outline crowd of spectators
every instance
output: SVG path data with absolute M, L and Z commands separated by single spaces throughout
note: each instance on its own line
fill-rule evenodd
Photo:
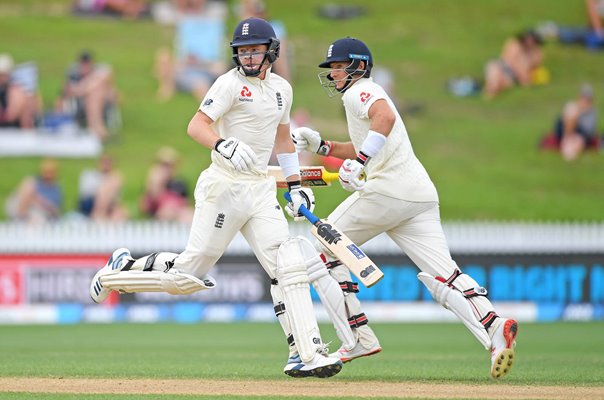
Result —
M 135 217 L 144 217 L 164 221 L 190 222 L 193 214 L 192 195 L 185 180 L 178 176 L 180 156 L 174 148 L 162 147 L 157 152 L 136 206 L 126 206 L 121 197 L 127 182 L 115 164 L 116 160 L 105 151 L 95 161 L 96 165 L 80 172 L 76 210 L 66 212 L 63 191 L 59 183 L 59 159 L 43 158 L 36 175 L 24 177 L 5 202 L 5 213 L 10 220 L 37 223 L 56 220 L 67 212 L 96 221 L 122 221 Z M 153 2 L 142 0 L 115 0 L 89 1 L 73 1 L 73 15 L 89 17 L 99 16 L 132 19 L 153 17 L 159 23 L 172 26 L 172 46 L 157 49 L 152 73 L 157 82 L 157 99 L 168 102 L 178 92 L 190 94 L 197 101 L 201 100 L 216 78 L 229 68 L 231 55 L 226 52 L 228 3 L 215 0 L 170 0 Z M 17 63 L 9 53 L 0 54 L 0 128 L 27 130 L 58 125 L 68 122 L 105 144 L 119 128 L 119 97 L 112 65 L 98 61 L 92 51 L 82 49 L 66 69 L 64 81 L 50 111 L 45 111 L 39 90 L 38 71 L 34 62 Z M 485 63 L 484 82 L 476 86 L 485 99 L 492 99 L 513 88 L 548 83 L 550 76 L 544 65 L 544 38 L 556 38 L 563 43 L 571 41 L 585 43 L 591 49 L 604 48 L 604 0 L 585 0 L 587 26 L 574 29 L 559 27 L 524 30 L 506 40 L 498 57 Z M 600 144 L 593 87 L 587 83 L 582 85 L 576 97 L 562 106 L 551 131 L 540 142 L 541 148 L 558 150 L 566 161 L 575 160 L 585 150 L 598 148 Z M 270 18 L 266 5 L 260 0 L 240 0 L 231 8 L 238 18 L 258 17 L 266 19 L 272 24 L 281 42 L 281 55 L 272 70 L 293 83 L 290 65 L 294 54 L 283 22 Z M 396 84 L 394 74 L 386 68 L 375 68 L 373 75 L 400 107 L 395 91 Z M 340 160 L 305 154 L 302 165 L 322 164 L 333 170 L 338 169 Z M 292 112 L 292 126 L 312 126 L 308 112 L 299 107 Z

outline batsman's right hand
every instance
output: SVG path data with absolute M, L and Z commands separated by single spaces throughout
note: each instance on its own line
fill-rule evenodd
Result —
M 298 184 L 292 185 L 289 188 L 289 192 L 291 197 L 291 201 L 287 204 L 285 209 L 289 216 L 293 218 L 295 222 L 296 221 L 300 221 L 305 219 L 303 215 L 299 211 L 300 206 L 303 205 L 311 212 L 314 210 L 315 204 L 315 200 L 314 195 L 311 189 L 306 187 L 301 187 L 298 181 Z
M 245 143 L 235 138 L 231 137 L 227 139 L 220 139 L 215 145 L 215 150 L 231 163 L 234 168 L 238 171 L 246 171 L 252 169 L 256 163 L 257 156 L 253 150 Z
M 311 152 L 326 156 L 331 152 L 331 142 L 322 140 L 319 132 L 306 127 L 300 127 L 293 130 L 291 134 L 296 150 L 299 153 L 305 151 Z
M 346 159 L 341 166 L 339 170 L 339 180 L 342 187 L 346 190 L 352 192 L 356 191 L 360 191 L 364 190 L 365 182 L 364 165 L 355 160 Z

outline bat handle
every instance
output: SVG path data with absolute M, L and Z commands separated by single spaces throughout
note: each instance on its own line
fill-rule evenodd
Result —
M 299 209 L 300 213 L 310 222 L 314 225 L 318 223 L 319 222 L 319 218 L 312 213 L 305 205 L 301 205 Z M 285 192 L 284 195 L 285 199 L 289 202 L 292 202 L 291 197 L 289 192 Z

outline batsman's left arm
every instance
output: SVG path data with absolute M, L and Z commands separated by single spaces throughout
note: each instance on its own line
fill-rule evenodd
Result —
M 279 124 L 277 130 L 275 140 L 275 151 L 279 164 L 282 168 L 283 174 L 288 182 L 301 181 L 300 173 L 299 160 L 292 140 L 290 134 L 290 123 L 285 124 Z

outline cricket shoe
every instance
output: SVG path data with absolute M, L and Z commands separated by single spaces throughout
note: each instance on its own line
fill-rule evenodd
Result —
M 115 250 L 105 265 L 94 276 L 90 285 L 89 292 L 92 299 L 95 303 L 101 303 L 106 299 L 111 291 L 110 289 L 104 288 L 101 282 L 101 278 L 106 275 L 119 272 L 125 259 L 130 257 L 131 255 L 130 251 L 125 248 L 120 248 Z
M 491 358 L 491 376 L 496 379 L 500 378 L 509 373 L 514 362 L 515 358 L 514 345 L 515 347 L 515 340 L 518 330 L 518 322 L 512 319 L 507 319 L 499 318 L 494 322 L 497 324 L 494 328 L 492 337 Z
M 348 350 L 342 347 L 337 351 L 328 356 L 333 357 L 340 359 L 344 363 L 349 362 L 357 358 L 369 356 L 376 354 L 382 351 L 382 349 L 378 342 L 375 342 L 369 349 L 363 346 L 358 340 L 354 348 L 350 350 Z
M 318 353 L 316 353 L 312 361 L 306 363 L 302 361 L 299 355 L 297 354 L 290 356 L 284 369 L 284 373 L 295 378 L 313 377 L 322 378 L 327 378 L 335 375 L 341 371 L 342 367 L 342 363 L 339 359 L 322 355 Z

